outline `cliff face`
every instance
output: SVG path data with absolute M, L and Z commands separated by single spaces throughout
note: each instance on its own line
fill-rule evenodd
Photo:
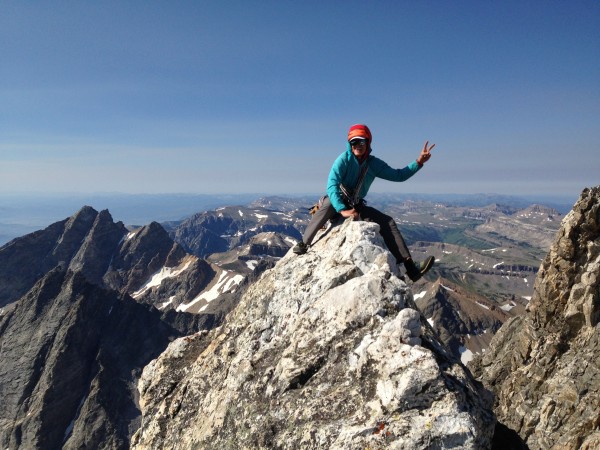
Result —
M 4 448 L 127 448 L 131 432 L 129 428 L 137 428 L 139 415 L 133 386 L 142 368 L 162 351 L 172 339 L 197 329 L 191 319 L 179 329 L 165 321 L 156 309 L 137 303 L 127 296 L 121 297 L 114 291 L 105 290 L 89 282 L 81 272 L 66 272 L 56 269 L 51 271 L 32 288 L 30 292 L 0 317 L 0 396 L 2 403 L 0 410 L 0 445 Z
M 308 253 L 300 257 L 290 253 L 249 288 L 238 305 L 220 328 L 174 340 L 162 355 L 145 367 L 139 384 L 142 425 L 132 440 L 133 448 L 327 448 L 331 449 L 378 448 L 489 448 L 495 423 L 490 397 L 463 367 L 449 356 L 415 308 L 410 288 L 401 280 L 391 254 L 386 250 L 375 225 L 364 222 L 345 222 L 318 241 Z
M 585 190 L 572 210 L 565 218 L 549 253 L 543 262 L 535 284 L 535 291 L 526 315 L 513 319 L 503 325 L 492 341 L 490 348 L 473 366 L 473 370 L 497 396 L 495 410 L 499 420 L 519 433 L 531 449 L 572 449 L 600 447 L 600 366 L 600 187 Z

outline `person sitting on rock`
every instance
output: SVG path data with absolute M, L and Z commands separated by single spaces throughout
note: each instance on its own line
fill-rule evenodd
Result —
M 316 234 L 327 222 L 338 214 L 345 218 L 374 222 L 380 226 L 380 232 L 386 245 L 399 264 L 403 263 L 409 278 L 414 282 L 421 278 L 432 266 L 435 259 L 431 256 L 421 263 L 415 263 L 393 218 L 367 205 L 364 199 L 375 177 L 397 182 L 405 181 L 418 172 L 425 162 L 429 160 L 434 146 L 426 142 L 418 158 L 402 169 L 394 169 L 380 159 L 372 155 L 372 136 L 368 127 L 362 123 L 350 127 L 348 134 L 347 150 L 335 160 L 329 174 L 327 185 L 327 194 L 305 230 L 302 240 L 293 248 L 293 252 L 300 255 L 305 253 Z

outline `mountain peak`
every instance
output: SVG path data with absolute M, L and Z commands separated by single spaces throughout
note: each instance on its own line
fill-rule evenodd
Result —
M 72 217 L 75 220 L 82 218 L 86 218 L 85 217 L 94 219 L 97 215 L 98 211 L 92 207 L 88 205 L 85 205 L 79 209 Z
M 401 279 L 394 259 L 385 247 L 375 224 L 347 221 L 322 235 L 305 255 L 297 256 L 290 252 L 248 289 L 223 326 L 207 334 L 201 333 L 174 341 L 162 355 L 145 368 L 139 386 L 143 415 L 142 426 L 132 441 L 136 448 L 196 446 L 208 448 L 259 447 L 292 448 L 362 448 L 389 445 L 401 448 L 424 448 L 435 441 L 440 447 L 489 448 L 495 422 L 491 410 L 491 398 L 460 364 L 450 358 L 415 307 L 409 287 Z
M 122 222 L 114 223 L 111 215 L 106 209 L 96 214 L 93 224 L 89 228 L 79 249 L 70 262 L 69 268 L 74 271 L 80 271 L 92 282 L 99 285 L 102 285 L 102 278 L 108 268 L 116 247 L 127 231 Z M 94 208 L 84 207 L 75 217 L 82 214 L 84 211 L 91 213 Z
M 73 270 L 82 270 L 94 282 L 100 284 L 101 275 L 106 268 L 116 245 L 127 231 L 121 222 L 114 224 L 108 211 L 98 212 L 90 206 L 85 206 L 72 216 L 62 221 L 53 224 L 42 230 L 17 238 L 0 248 L 0 306 L 12 303 L 27 292 L 32 286 L 50 270 L 56 266 L 67 267 Z

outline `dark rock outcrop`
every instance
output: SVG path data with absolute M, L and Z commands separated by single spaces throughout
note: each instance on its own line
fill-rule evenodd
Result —
M 113 245 L 114 255 L 103 279 L 106 285 L 118 291 L 132 292 L 136 290 L 155 273 L 165 266 L 170 267 L 177 266 L 186 255 L 185 251 L 171 240 L 164 228 L 155 221 L 127 235 L 118 247 Z
M 128 448 L 130 436 L 139 426 L 140 414 L 135 386 L 144 366 L 160 354 L 173 339 L 217 326 L 225 315 L 214 301 L 213 313 L 194 315 L 175 311 L 174 307 L 197 296 L 210 283 L 220 269 L 187 253 L 170 239 L 166 231 L 156 222 L 129 233 L 121 223 L 114 223 L 108 211 L 99 212 L 85 206 L 72 217 L 54 224 L 39 232 L 16 239 L 0 248 L 0 359 L 0 448 Z M 226 308 L 231 309 L 232 300 L 228 300 Z
M 130 233 L 121 222 L 114 223 L 109 211 L 98 212 L 87 205 L 73 216 L 35 233 L 18 238 L 0 248 L 0 307 L 15 302 L 49 271 L 56 267 L 82 273 L 88 281 L 101 287 L 132 295 L 137 301 L 161 307 L 168 301 L 171 309 L 191 300 L 208 286 L 217 274 L 218 269 L 205 261 L 186 253 L 180 245 L 173 242 L 161 224 L 153 222 Z M 160 276 L 161 271 L 168 272 L 163 280 L 156 281 L 156 286 L 145 288 L 153 276 Z
M 494 337 L 487 352 L 473 364 L 473 370 L 496 395 L 495 410 L 499 420 L 509 428 L 515 430 L 531 449 L 591 449 L 600 447 L 600 324 L 600 187 L 584 190 L 571 212 L 566 215 L 549 253 L 543 262 L 535 283 L 535 291 L 526 314 L 508 321 Z
M 122 223 L 114 223 L 110 214 L 106 209 L 96 214 L 94 222 L 86 235 L 77 252 L 70 261 L 69 269 L 74 272 L 80 272 L 85 276 L 88 281 L 101 286 L 103 276 L 108 269 L 111 260 L 117 246 L 122 239 L 126 231 Z
M 42 278 L 25 296 L 0 318 L 0 395 L 3 404 L 0 410 L 0 445 L 4 448 L 128 448 L 131 431 L 139 425 L 139 413 L 134 385 L 143 367 L 160 353 L 173 338 L 197 331 L 199 326 L 211 327 L 210 316 L 203 316 L 204 323 L 198 324 L 198 317 L 182 314 L 171 323 L 156 309 L 139 304 L 126 295 L 103 289 L 87 280 L 83 273 L 55 269 Z

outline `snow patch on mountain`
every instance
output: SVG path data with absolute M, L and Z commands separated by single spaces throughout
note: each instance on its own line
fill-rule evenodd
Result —
M 218 281 L 208 291 L 204 291 L 190 302 L 186 304 L 179 305 L 176 310 L 179 312 L 191 312 L 192 308 L 199 306 L 201 308 L 196 312 L 202 312 L 207 308 L 210 302 L 218 298 L 222 294 L 228 292 L 234 292 L 236 287 L 239 285 L 244 278 L 242 275 L 236 274 L 230 271 L 224 270 L 220 275 Z
M 412 296 L 415 300 L 417 300 L 424 297 L 426 295 L 427 291 L 426 290 Z
M 461 356 L 461 362 L 466 365 L 466 364 L 472 360 L 474 356 L 473 352 L 464 346 L 460 346 L 459 349 Z
M 138 298 L 148 291 L 150 288 L 159 286 L 165 279 L 177 277 L 179 275 L 183 272 L 187 270 L 192 262 L 192 258 L 188 258 L 182 266 L 174 267 L 164 267 L 160 269 L 157 273 L 153 274 L 150 280 L 140 289 L 132 294 L 133 299 Z
M 517 304 L 513 302 L 509 302 L 511 303 L 501 306 L 501 309 L 508 312 L 509 311 L 513 309 L 516 305 Z

